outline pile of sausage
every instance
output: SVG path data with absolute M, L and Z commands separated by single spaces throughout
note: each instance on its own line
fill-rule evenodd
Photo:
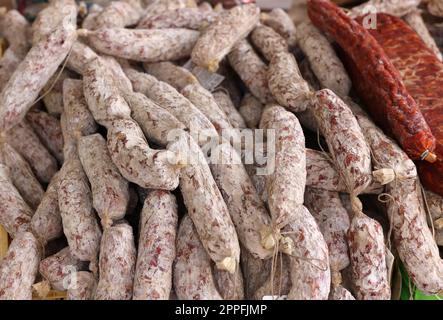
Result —
M 415 286 L 428 295 L 443 292 L 443 265 L 438 246 L 443 244 L 443 140 L 434 115 L 443 113 L 443 104 L 431 89 L 416 86 L 433 80 L 415 70 L 418 64 L 394 49 L 399 30 L 365 29 L 367 6 L 377 6 L 379 20 L 393 19 L 403 35 L 408 32 L 417 44 L 417 55 L 427 55 L 425 62 L 442 71 L 441 55 L 417 8 L 419 1 L 402 1 L 400 7 L 390 1 L 371 1 L 346 12 L 328 0 L 307 0 L 304 18 L 295 24 L 290 14 L 279 8 L 265 12 L 252 2 L 228 8 L 206 2 L 183 0 L 122 0 L 90 5 L 88 9 L 72 0 L 50 0 L 31 25 L 16 9 L 0 13 L 0 34 L 8 44 L 0 60 L 0 299 L 64 298 L 72 300 L 233 299 L 319 299 L 342 300 L 390 299 L 394 259 L 402 262 Z M 428 3 L 429 13 L 443 15 L 443 4 L 436 0 Z M 1 251 L 6 239 L 10 239 L 6 253 Z

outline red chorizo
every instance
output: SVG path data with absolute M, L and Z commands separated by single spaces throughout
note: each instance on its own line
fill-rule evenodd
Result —
M 377 121 L 383 128 L 392 132 L 403 148 L 412 159 L 419 159 L 426 156 L 426 152 L 432 152 L 435 148 L 435 139 L 417 104 L 406 89 L 397 70 L 387 58 L 381 47 L 367 29 L 361 26 L 334 4 L 328 0 L 308 0 L 308 14 L 313 23 L 319 28 L 333 37 L 348 56 L 344 61 L 356 90 L 364 101 L 366 106 Z M 431 154 L 426 158 L 431 162 L 434 158 Z M 359 46 L 354 45 L 359 42 Z
M 377 14 L 378 29 L 369 31 L 376 39 L 399 72 L 407 89 L 418 104 L 422 113 L 437 141 L 435 152 L 438 160 L 434 163 L 418 163 L 420 178 L 425 187 L 443 196 L 443 177 L 442 173 L 443 163 L 443 138 L 441 120 L 441 116 L 443 108 L 440 98 L 440 89 L 442 84 L 443 64 L 435 55 L 432 50 L 427 47 L 414 30 L 413 30 L 401 19 L 384 14 Z

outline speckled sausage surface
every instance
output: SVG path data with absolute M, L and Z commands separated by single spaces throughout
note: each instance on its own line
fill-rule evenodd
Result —
M 398 253 L 411 279 L 420 290 L 428 294 L 434 294 L 443 290 L 443 261 L 439 255 L 439 251 L 434 239 L 425 219 L 418 196 L 420 189 L 417 184 L 416 179 L 400 179 L 393 182 L 388 185 L 388 192 L 394 199 L 388 203 L 388 215 L 391 219 L 394 242 Z
M 66 123 L 66 129 L 69 134 L 75 138 L 95 133 L 97 130 L 97 125 L 89 109 L 83 93 L 83 84 L 82 80 L 66 79 L 63 83 L 64 116 Z
M 0 95 L 0 103 L 2 106 L 0 113 L 0 131 L 5 131 L 16 125 L 21 121 L 48 80 L 55 72 L 69 52 L 76 38 L 75 26 L 76 20 L 76 10 L 74 6 L 73 10 L 68 10 L 67 14 L 61 19 L 60 23 L 54 31 L 49 35 L 32 47 L 24 59 L 14 72 Z
M 350 262 L 348 250 L 347 235 L 350 225 L 348 213 L 342 204 L 338 193 L 329 191 L 310 188 L 307 188 L 305 194 L 305 204 L 309 211 L 314 217 L 319 226 L 328 247 L 330 267 L 333 272 L 337 272 L 340 271 L 348 266 Z
M 40 183 L 35 176 L 31 168 L 24 158 L 10 145 L 6 142 L 0 145 L 0 150 L 2 154 L 0 162 L 2 162 L 9 168 L 9 172 L 12 183 L 29 206 L 34 210 L 36 209 L 43 197 L 44 191 Z
M 143 94 L 138 92 L 132 92 L 125 95 L 125 99 L 131 109 L 131 115 L 133 118 L 140 126 L 148 140 L 162 147 L 166 147 L 169 142 L 168 137 L 169 132 L 174 129 L 186 129 L 185 125 L 179 121 L 179 120 L 166 110 L 147 97 Z
M 129 300 L 132 298 L 133 286 L 136 258 L 136 250 L 134 242 L 133 230 L 127 223 L 123 222 L 108 228 L 104 231 L 100 247 L 100 255 L 99 264 L 100 276 L 94 296 L 94 300 Z
M 297 300 L 301 299 L 308 300 L 324 300 L 328 299 L 331 282 L 331 278 L 327 244 L 322 235 L 314 219 L 308 210 L 302 205 L 297 208 L 297 210 L 292 212 L 290 222 L 283 230 L 292 241 L 293 245 L 289 263 L 291 284 L 291 289 L 288 295 L 288 300 Z
M 177 203 L 174 195 L 166 191 L 156 190 L 152 190 L 148 195 L 145 201 L 141 215 L 140 226 L 140 232 L 138 248 L 138 252 L 134 282 L 133 300 L 168 300 L 171 292 L 173 263 L 176 255 L 176 235 L 178 224 L 177 207 Z
M 92 300 L 97 284 L 97 282 L 94 276 L 91 272 L 83 271 L 79 271 L 72 274 L 71 279 L 67 292 L 67 300 Z
M 262 241 L 261 232 L 271 227 L 271 219 L 262 201 L 259 197 L 247 172 L 237 152 L 227 143 L 223 143 L 214 150 L 212 150 L 211 159 L 218 159 L 212 161 L 210 167 L 216 183 L 222 194 L 237 232 L 239 240 L 242 244 L 254 257 L 263 259 L 271 257 L 272 251 L 264 248 Z
M 12 238 L 18 233 L 22 231 L 28 231 L 30 228 L 30 222 L 33 212 L 23 199 L 13 184 L 9 177 L 9 170 L 5 165 L 1 164 L 0 165 L 0 223 Z
M 266 59 L 266 60 L 270 61 L 274 55 L 280 52 L 288 52 L 288 45 L 284 38 L 271 28 L 265 25 L 259 25 L 251 32 L 251 40 L 254 45 L 262 54 Z
M 63 229 L 58 200 L 58 195 L 59 173 L 57 173 L 51 180 L 43 196 L 41 201 L 36 210 L 31 220 L 32 231 L 41 242 L 46 243 L 51 240 L 56 239 L 63 235 Z
M 234 107 L 237 116 L 231 114 L 227 114 L 225 109 L 222 108 L 227 104 L 221 105 L 217 99 L 216 95 L 211 93 L 198 83 L 194 84 L 191 84 L 185 87 L 181 92 L 184 96 L 210 120 L 212 124 L 221 136 L 224 130 L 228 130 L 232 129 L 238 125 L 242 126 L 242 119 L 238 117 L 238 112 Z M 233 118 L 237 119 L 237 122 L 232 123 Z
M 232 128 L 243 129 L 247 127 L 245 121 L 242 116 L 234 105 L 229 95 L 225 90 L 219 90 L 215 92 L 214 91 L 213 96 L 215 101 L 221 110 L 227 117 Z
M 59 120 L 55 117 L 45 112 L 41 111 L 32 111 L 27 113 L 26 118 L 28 122 L 40 139 L 45 146 L 57 160 L 61 163 L 63 162 L 63 138 L 62 134 Z
M 176 60 L 190 56 L 192 49 L 200 34 L 198 31 L 180 28 L 174 29 L 135 29 L 113 28 L 104 28 L 94 31 L 90 31 L 83 29 L 78 31 L 80 36 L 84 37 L 93 48 L 102 53 L 122 58 L 139 61 L 154 62 Z
M 171 86 L 165 82 L 157 80 L 156 78 L 148 74 L 142 73 L 130 68 L 123 68 L 129 78 L 132 82 L 135 91 L 145 94 L 149 98 L 160 106 L 168 111 L 187 127 L 187 129 L 193 130 L 197 133 L 199 133 L 199 143 L 206 143 L 207 137 L 218 137 L 218 134 L 215 128 L 206 116 L 199 110 L 187 99 Z
M 268 72 L 266 64 L 261 59 L 247 40 L 243 39 L 236 43 L 228 55 L 228 59 L 231 66 L 239 76 L 253 95 L 259 99 L 263 103 L 271 102 L 273 98 L 268 86 Z
M 89 62 L 83 74 L 83 91 L 88 106 L 96 122 L 107 127 L 111 121 L 115 119 L 130 119 L 130 108 L 120 93 L 119 88 L 115 85 L 112 72 L 105 62 L 102 58 L 96 58 Z
M 137 24 L 143 12 L 141 6 L 137 6 L 135 2 L 130 3 L 122 1 L 112 1 L 99 13 L 95 19 L 95 29 L 104 28 L 114 28 L 112 27 L 120 28 Z
M 217 16 L 217 13 L 205 11 L 198 8 L 178 8 L 178 9 L 161 12 L 155 15 L 149 15 L 142 19 L 136 27 L 140 29 L 153 29 L 176 28 L 183 28 L 196 30 L 200 30 L 212 23 Z
M 61 291 L 65 291 L 68 287 L 73 273 L 83 269 L 87 267 L 87 263 L 81 261 L 73 255 L 72 255 L 69 246 L 54 254 L 42 260 L 39 265 L 39 271 L 42 276 L 48 281 L 53 289 Z
M 351 260 L 352 277 L 355 288 L 355 292 L 357 300 L 389 300 L 391 295 L 390 287 L 388 281 L 383 231 L 381 225 L 376 221 L 368 217 L 361 212 L 353 216 L 348 234 L 349 251 Z
M 58 191 L 59 208 L 62 219 L 64 233 L 67 239 L 72 254 L 80 260 L 94 262 L 97 258 L 100 244 L 101 232 L 95 213 L 92 206 L 92 197 L 87 178 L 84 172 L 80 161 L 76 153 L 71 158 L 66 159 L 60 173 L 60 179 Z
M 268 85 L 271 92 L 275 99 L 283 106 L 294 112 L 300 112 L 305 110 L 309 101 L 311 95 L 309 85 L 302 77 L 298 68 L 298 66 L 294 56 L 288 52 L 280 52 L 273 56 L 269 64 L 268 77 Z
M 25 120 L 6 133 L 6 141 L 28 162 L 39 181 L 44 182 L 49 182 L 54 174 L 58 171 L 57 162 L 48 151 L 42 143 L 32 128 L 26 120 Z
M 216 284 L 212 273 L 211 260 L 200 241 L 196 230 L 190 217 L 186 215 L 181 220 L 177 236 L 177 254 L 174 266 L 173 276 L 174 290 L 179 300 L 221 300 L 222 298 L 220 294 L 217 290 Z
M 93 203 L 94 208 L 100 217 L 103 228 L 112 225 L 113 221 L 117 221 L 121 219 L 125 216 L 129 200 L 129 191 L 128 182 L 121 175 L 117 168 L 112 161 L 107 147 L 106 140 L 99 134 L 81 137 L 78 141 L 78 153 L 84 170 L 88 178 L 91 187 Z
M 198 79 L 194 76 L 192 72 L 187 69 L 174 64 L 170 62 L 159 62 L 157 63 L 144 63 L 143 65 L 146 72 L 155 77 L 159 80 L 167 83 L 175 88 L 179 92 L 183 90 L 187 85 L 199 83 Z
M 35 237 L 29 232 L 22 232 L 17 234 L 17 235 L 11 243 L 6 255 L 3 259 L 0 265 L 0 300 L 32 300 L 32 285 L 36 278 L 38 270 L 38 265 L 40 261 L 40 247 Z
M 237 42 L 248 35 L 259 21 L 259 16 L 260 10 L 254 3 L 242 6 L 237 6 L 229 10 L 223 11 L 219 15 L 203 32 L 192 51 L 191 59 L 194 63 L 213 72 L 217 70 L 220 62 L 231 50 Z
M 135 121 L 131 119 L 113 120 L 107 132 L 107 140 L 108 148 L 111 158 L 124 178 L 131 182 L 135 183 L 144 188 L 168 190 L 173 190 L 178 186 L 179 180 L 179 168 L 177 164 L 178 159 L 175 153 L 168 150 L 155 150 L 150 148 L 141 129 Z
M 213 178 L 210 169 L 202 152 L 198 146 L 191 137 L 183 132 L 171 146 L 171 150 L 183 152 L 188 158 L 187 164 L 182 170 L 180 178 L 180 187 L 186 208 L 193 222 L 205 249 L 218 268 L 233 273 L 238 262 L 239 262 L 240 250 L 237 234 L 224 199 Z
M 258 127 L 264 107 L 261 102 L 250 93 L 246 93 L 242 100 L 238 111 L 242 116 L 248 128 L 252 129 L 256 129 Z
M 264 24 L 272 28 L 283 37 L 284 37 L 290 47 L 294 47 L 296 44 L 296 28 L 293 19 L 289 16 L 287 12 L 280 8 L 273 8 L 270 12 L 266 14 L 261 16 L 260 21 Z
M 283 107 L 276 105 L 268 105 L 265 109 L 263 113 L 260 125 L 261 129 L 273 130 L 275 134 L 275 156 L 273 168 L 273 172 L 267 175 L 266 185 L 268 197 L 268 204 L 273 222 L 277 228 L 281 228 L 289 222 L 288 219 L 291 215 L 304 201 L 304 196 L 306 181 L 306 163 L 305 140 L 302 129 L 295 115 L 287 111 Z
M 242 300 L 245 298 L 244 293 L 244 284 L 243 275 L 239 265 L 238 264 L 235 271 L 233 275 L 227 271 L 220 270 L 215 268 L 213 270 L 214 277 L 218 290 L 224 301 L 225 300 Z
M 46 83 L 42 90 L 42 95 L 45 94 L 42 99 L 47 110 L 50 114 L 58 116 L 63 112 L 63 83 L 65 79 L 69 78 L 75 75 L 67 69 L 63 69 L 60 73 L 60 67 Z
M 335 94 L 329 89 L 317 90 L 315 102 L 313 105 L 315 117 L 319 126 L 319 130 L 325 138 L 333 159 L 338 170 L 342 176 L 349 193 L 355 195 L 359 194 L 367 188 L 371 180 L 372 174 L 370 150 L 368 146 L 358 123 L 350 108 Z
M 343 97 L 349 94 L 352 84 L 352 83 L 343 65 L 328 40 L 315 26 L 308 22 L 304 22 L 297 27 L 297 42 L 300 48 L 306 56 L 314 73 L 322 86 L 322 87 L 330 89 L 340 96 Z
M 67 68 L 81 75 L 83 74 L 88 63 L 93 59 L 97 58 L 97 54 L 87 45 L 80 41 L 75 41 L 71 49 L 71 52 L 66 64 Z

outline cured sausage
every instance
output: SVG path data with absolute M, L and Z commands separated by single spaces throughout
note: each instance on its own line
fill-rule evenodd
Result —
M 60 213 L 62 218 L 63 229 L 67 239 L 72 254 L 80 260 L 95 262 L 97 258 L 100 244 L 101 232 L 95 213 L 92 206 L 92 197 L 87 178 L 84 172 L 80 161 L 76 153 L 71 158 L 67 159 L 63 165 L 60 174 L 60 180 L 58 190 L 58 197 Z
M 16 188 L 13 185 L 9 177 L 9 169 L 4 165 L 0 163 L 0 225 L 2 225 L 10 236 L 13 237 L 20 232 L 30 230 L 30 225 L 31 217 L 33 213 L 32 211 L 20 195 Z
M 0 158 L 0 162 L 3 162 L 8 167 L 11 180 L 23 198 L 30 207 L 35 210 L 40 203 L 43 197 L 44 191 L 41 185 L 33 173 L 31 168 L 29 165 L 17 151 L 5 141 L 0 147 L 1 154 Z
M 5 257 L 2 260 L 0 266 L 0 300 L 32 300 L 32 285 L 36 278 L 38 271 L 38 266 L 40 259 L 40 248 L 37 239 L 29 232 L 21 232 L 13 239 Z
M 132 298 L 134 274 L 136 259 L 136 251 L 132 227 L 123 222 L 105 229 L 104 231 L 100 247 L 100 255 L 99 264 L 100 276 L 94 296 L 94 300 L 129 300 Z
M 335 94 L 330 89 L 323 89 L 315 93 L 316 100 L 313 106 L 314 115 L 319 126 L 319 130 L 325 138 L 335 164 L 342 176 L 349 193 L 355 196 L 359 194 L 367 188 L 372 179 L 371 174 L 372 174 L 370 150 L 367 144 L 357 121 L 349 107 Z
M 259 21 L 259 17 L 260 9 L 254 4 L 248 4 L 243 6 L 237 6 L 229 10 L 221 12 L 215 20 L 205 29 L 193 48 L 191 58 L 194 63 L 213 72 L 217 71 L 220 62 L 231 50 L 236 43 L 248 35 Z
M 158 190 L 153 190 L 148 195 L 144 203 L 140 221 L 140 234 L 138 246 L 138 253 L 134 281 L 134 285 L 133 300 L 165 300 L 169 299 L 172 286 L 172 276 L 173 264 L 176 254 L 176 247 L 175 249 L 177 226 L 178 226 L 177 203 L 175 197 L 169 192 Z
M 87 265 L 71 254 L 70 248 L 66 247 L 57 253 L 42 260 L 39 265 L 39 271 L 42 276 L 48 281 L 53 289 L 61 291 L 65 291 L 68 287 L 73 273 L 85 268 Z
M 78 152 L 84 170 L 89 180 L 91 187 L 93 203 L 93 207 L 101 218 L 102 226 L 106 228 L 114 222 L 121 219 L 125 216 L 129 200 L 129 191 L 128 182 L 121 175 L 117 168 L 112 161 L 108 151 L 105 139 L 98 134 L 82 137 L 78 141 Z
M 442 173 L 443 167 L 443 138 L 441 120 L 441 116 L 443 108 L 440 98 L 440 89 L 443 82 L 441 75 L 443 74 L 443 63 L 437 58 L 432 50 L 427 47 L 416 33 L 401 19 L 384 14 L 377 14 L 377 21 L 378 25 L 377 30 L 371 30 L 370 32 L 376 39 L 399 72 L 407 89 L 418 104 L 423 115 L 437 140 L 435 152 L 438 160 L 434 163 L 419 163 L 418 167 L 421 180 L 428 189 L 443 196 L 443 177 Z M 408 53 L 405 56 L 405 47 Z
M 216 284 L 212 273 L 211 260 L 199 239 L 198 235 L 190 217 L 187 215 L 182 218 L 178 231 L 176 244 L 177 248 L 177 254 L 174 266 L 173 276 L 174 290 L 180 300 L 221 300 L 222 298 L 220 294 L 217 290 Z
M 435 139 L 417 104 L 407 90 L 393 64 L 388 59 L 382 48 L 367 29 L 351 19 L 344 11 L 328 0 L 308 0 L 308 14 L 314 25 L 334 38 L 347 56 L 344 61 L 356 90 L 364 102 L 374 119 L 386 130 L 392 133 L 409 156 L 413 159 L 419 159 L 423 158 L 431 162 L 435 161 L 435 155 L 431 153 L 435 150 Z M 359 46 L 354 45 L 359 42 Z

